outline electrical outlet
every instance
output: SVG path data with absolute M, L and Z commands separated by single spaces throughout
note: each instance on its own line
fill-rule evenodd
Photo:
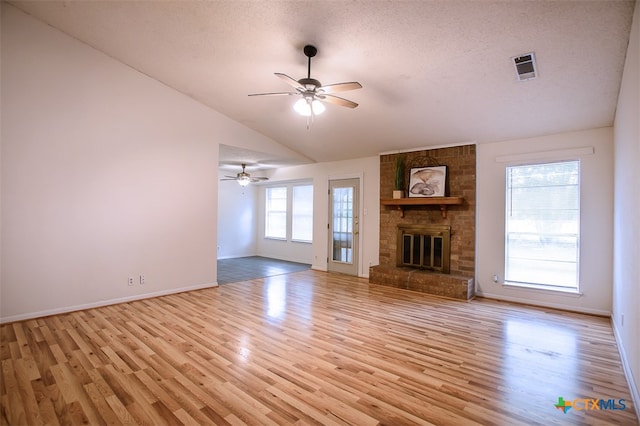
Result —
M 134 277 L 128 277 L 128 284 L 129 286 L 133 286 L 134 284 Z
M 139 281 L 140 285 L 144 285 L 145 283 L 145 276 L 141 274 L 139 277 Z

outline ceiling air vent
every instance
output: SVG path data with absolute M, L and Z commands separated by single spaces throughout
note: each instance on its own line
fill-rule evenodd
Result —
M 524 81 L 534 79 L 538 76 L 537 75 L 536 66 L 534 52 L 519 56 L 512 58 L 516 72 L 517 78 L 520 81 Z

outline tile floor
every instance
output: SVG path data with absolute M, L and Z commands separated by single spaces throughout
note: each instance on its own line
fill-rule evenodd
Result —
M 257 256 L 225 259 L 219 259 L 217 263 L 218 279 L 217 277 L 218 284 L 223 284 L 248 280 L 257 278 L 285 274 L 310 269 L 311 265 L 307 264 L 285 261 Z

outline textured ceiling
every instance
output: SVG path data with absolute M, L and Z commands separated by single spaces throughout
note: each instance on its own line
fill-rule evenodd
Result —
M 249 1 L 29 1 L 10 1 L 24 11 L 120 61 L 316 161 L 330 161 L 368 156 L 390 151 L 462 143 L 508 140 L 612 125 L 633 12 L 634 1 L 615 0 L 599 1 L 353 1 Z M 289 87 L 272 74 L 277 71 L 298 79 L 306 76 L 306 58 L 302 52 L 304 44 L 314 44 L 319 50 L 312 63 L 311 76 L 326 84 L 358 80 L 364 88 L 339 95 L 361 104 L 355 110 L 328 104 L 326 112 L 317 117 L 308 131 L 305 119 L 293 113 L 293 97 L 247 97 L 248 93 L 289 91 Z M 532 81 L 517 82 L 510 57 L 534 51 L 540 76 Z M 239 159 L 236 151 L 225 149 L 233 162 Z

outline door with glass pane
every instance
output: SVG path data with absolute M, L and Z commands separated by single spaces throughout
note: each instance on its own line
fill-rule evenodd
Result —
M 330 208 L 329 215 L 329 238 L 328 271 L 337 272 L 358 276 L 358 269 L 359 211 L 358 203 L 359 197 L 359 178 L 352 179 L 330 180 L 329 185 L 329 204 Z

